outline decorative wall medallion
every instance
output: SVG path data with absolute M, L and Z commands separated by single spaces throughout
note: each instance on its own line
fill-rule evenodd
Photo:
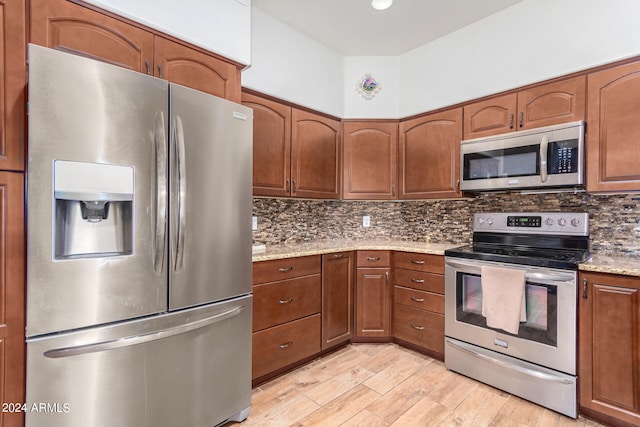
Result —
M 369 74 L 365 74 L 356 84 L 356 91 L 360 93 L 365 100 L 370 100 L 381 90 L 380 84 L 373 75 Z

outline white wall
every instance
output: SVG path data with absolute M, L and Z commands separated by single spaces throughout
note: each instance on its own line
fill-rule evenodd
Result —
M 252 12 L 252 67 L 242 72 L 242 86 L 326 113 L 340 117 L 344 116 L 343 99 L 343 58 L 332 50 L 253 7 Z
M 345 57 L 344 62 L 344 118 L 400 118 L 399 101 L 400 80 L 399 71 L 399 57 Z M 370 99 L 364 98 L 355 88 L 365 74 L 370 74 L 374 76 L 379 85 L 375 96 Z
M 251 61 L 251 0 L 89 0 L 85 1 L 155 29 L 208 50 L 245 65 L 249 65 Z
M 400 57 L 400 116 L 407 116 L 431 110 L 611 62 L 640 54 L 640 0 L 526 0 L 505 10 L 410 52 Z

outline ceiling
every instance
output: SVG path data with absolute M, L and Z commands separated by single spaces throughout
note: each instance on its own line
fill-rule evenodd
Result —
M 302 33 L 318 41 L 343 56 L 397 56 L 518 3 L 523 0 L 394 0 L 394 4 L 386 11 L 377 11 L 372 8 L 370 0 L 252 0 L 252 5 L 263 12 L 287 24 Z

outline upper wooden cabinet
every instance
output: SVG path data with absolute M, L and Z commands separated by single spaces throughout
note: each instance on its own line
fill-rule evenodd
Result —
M 399 199 L 415 199 L 461 197 L 459 187 L 460 163 L 460 144 L 462 137 L 462 107 L 442 112 L 428 115 L 400 123 L 399 156 Z
M 588 75 L 588 133 L 586 138 L 587 150 L 587 192 L 640 190 L 640 115 L 640 63 L 637 62 Z
M 26 36 L 26 14 L 24 1 L 1 1 L 0 10 L 3 18 L 0 44 L 3 53 L 0 57 L 0 92 L 1 96 L 0 109 L 0 170 L 12 170 L 23 171 L 25 166 L 25 129 L 26 56 L 25 52 Z
M 343 127 L 344 136 L 343 141 L 343 199 L 374 199 L 378 200 L 393 199 L 397 198 L 397 165 L 398 127 L 397 123 L 391 122 L 363 121 L 344 122 Z
M 37 44 L 110 63 L 136 71 L 161 77 L 173 82 L 237 102 L 240 102 L 240 72 L 234 64 L 156 35 L 152 32 L 66 0 L 31 0 L 31 42 Z
M 574 78 L 546 84 L 506 95 L 496 97 L 464 106 L 464 139 L 470 139 L 510 132 L 581 120 L 585 118 L 585 105 L 586 99 L 585 76 Z
M 341 187 L 341 148 L 342 139 L 340 122 L 320 115 L 292 108 L 292 130 L 291 134 L 292 148 L 291 152 L 292 178 L 291 192 L 293 196 L 298 197 L 332 199 L 340 199 Z
M 240 71 L 232 64 L 177 43 L 161 37 L 155 37 L 154 53 L 155 75 L 166 80 L 236 102 L 240 102 Z

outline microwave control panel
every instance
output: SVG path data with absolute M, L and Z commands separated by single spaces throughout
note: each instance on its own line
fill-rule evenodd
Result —
M 548 174 L 553 174 L 576 173 L 578 166 L 578 139 L 570 140 L 551 142 L 549 144 L 549 149 L 547 154 L 548 170 Z

